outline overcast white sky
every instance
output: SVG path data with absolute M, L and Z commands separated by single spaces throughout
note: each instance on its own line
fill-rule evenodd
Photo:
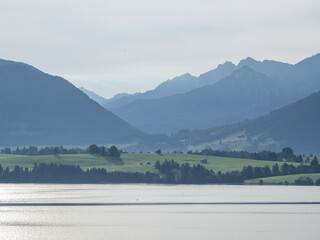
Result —
M 258 60 L 270 59 L 293 63 L 320 52 L 320 0 L 165 0 L 89 0 L 0 0 L 0 58 L 25 62 L 53 75 L 63 76 L 77 86 L 82 86 L 105 97 L 110 97 L 117 93 L 143 91 L 153 88 L 161 82 L 187 72 L 196 76 L 213 68 L 227 60 L 237 63 L 242 59 L 250 56 Z

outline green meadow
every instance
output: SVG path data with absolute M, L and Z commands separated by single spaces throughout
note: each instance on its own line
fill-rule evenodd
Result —
M 0 154 L 0 162 L 3 167 L 8 167 L 12 169 L 17 165 L 23 167 L 32 168 L 35 163 L 54 163 L 78 165 L 83 169 L 94 168 L 105 168 L 109 171 L 136 172 L 142 172 L 144 173 L 148 171 L 153 172 L 157 171 L 154 167 L 154 165 L 157 160 L 161 161 L 170 160 L 172 159 L 180 164 L 184 163 L 188 163 L 191 165 L 200 164 L 200 160 L 207 159 L 208 163 L 202 163 L 206 168 L 211 169 L 215 172 L 219 171 L 223 172 L 240 170 L 245 166 L 251 165 L 251 166 L 256 167 L 271 166 L 277 163 L 281 166 L 284 162 L 267 161 L 232 158 L 209 156 L 186 154 L 166 154 L 138 153 L 121 154 L 121 160 L 112 160 L 112 159 L 94 155 L 86 154 L 70 154 L 53 156 L 55 155 L 28 156 L 24 155 L 12 155 Z M 297 163 L 289 163 L 291 164 L 298 165 Z M 150 165 L 145 164 L 149 161 Z

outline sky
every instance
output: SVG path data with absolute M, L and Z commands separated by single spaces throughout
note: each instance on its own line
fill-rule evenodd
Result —
M 320 0 L 165 0 L 119 0 L 115 1 L 103 0 L 0 0 L 0 58 L 28 63 L 50 74 L 64 77 L 78 87 L 82 86 L 102 96 L 109 98 L 118 93 L 125 92 L 131 93 L 144 91 L 155 88 L 161 82 L 186 73 L 196 76 L 215 68 L 219 64 L 229 60 L 237 64 L 240 60 L 249 56 L 259 60 L 269 59 L 292 63 L 296 63 L 305 58 L 320 52 Z

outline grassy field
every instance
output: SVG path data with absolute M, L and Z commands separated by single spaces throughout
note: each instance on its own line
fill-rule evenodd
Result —
M 221 148 L 222 146 L 231 148 L 235 150 L 240 151 L 246 147 L 244 146 L 248 146 L 249 144 L 245 139 L 244 141 L 245 131 L 241 131 L 227 136 L 218 140 L 209 142 L 202 143 L 198 145 L 189 145 L 187 149 L 193 151 L 200 151 L 204 149 L 209 148 L 214 149 Z
M 298 174 L 283 176 L 277 176 L 273 177 L 261 178 L 246 180 L 245 183 L 248 184 L 259 184 L 259 181 L 262 180 L 264 184 L 284 184 L 286 180 L 289 184 L 293 184 L 295 180 L 297 180 L 301 177 L 310 177 L 314 182 L 318 179 L 320 178 L 320 173 L 314 173 L 312 174 Z
M 84 169 L 96 167 L 105 168 L 109 171 L 138 172 L 144 172 L 148 171 L 152 172 L 156 172 L 154 165 L 157 160 L 162 161 L 166 159 L 170 160 L 172 159 L 180 163 L 188 163 L 192 165 L 200 163 L 200 160 L 205 158 L 208 162 L 207 164 L 203 164 L 206 168 L 214 170 L 216 172 L 220 171 L 223 172 L 241 170 L 245 166 L 250 165 L 254 167 L 257 166 L 261 167 L 269 165 L 270 167 L 276 163 L 282 166 L 283 162 L 265 161 L 253 160 L 234 158 L 230 158 L 185 154 L 160 154 L 137 153 L 131 154 L 121 154 L 121 160 L 116 160 L 88 154 L 73 154 L 53 156 L 54 155 L 34 156 L 12 155 L 0 154 L 0 162 L 3 167 L 8 167 L 12 169 L 17 165 L 24 167 L 32 168 L 34 163 L 55 163 L 79 165 L 80 167 Z M 147 160 L 152 165 L 146 165 Z M 143 166 L 139 164 L 143 162 Z M 298 165 L 295 162 L 294 165 Z

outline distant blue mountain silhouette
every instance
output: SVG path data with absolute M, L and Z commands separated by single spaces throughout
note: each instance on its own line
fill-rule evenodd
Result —
M 32 145 L 66 144 L 113 143 L 119 143 L 135 141 L 144 134 L 112 113 L 102 107 L 97 103 L 89 98 L 82 92 L 63 78 L 49 75 L 29 65 L 12 61 L 0 60 L 0 146 Z

